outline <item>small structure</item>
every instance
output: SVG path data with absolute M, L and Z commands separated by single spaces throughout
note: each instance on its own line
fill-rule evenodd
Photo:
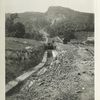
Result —
M 94 37 L 88 37 L 86 42 L 84 43 L 90 44 L 94 44 Z
M 88 37 L 87 40 L 90 41 L 94 41 L 94 37 Z

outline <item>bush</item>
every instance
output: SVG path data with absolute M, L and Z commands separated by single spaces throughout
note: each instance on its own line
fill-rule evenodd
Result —
M 74 34 L 74 32 L 69 32 L 65 34 L 64 33 L 64 38 L 63 42 L 65 45 L 68 41 L 69 43 L 71 39 L 76 39 L 76 38 Z
M 18 19 L 18 14 L 10 14 L 10 16 L 6 18 L 5 27 L 6 32 L 6 36 L 10 37 L 14 37 L 21 38 L 23 37 L 25 33 L 25 29 L 24 25 L 20 22 L 14 23 L 14 21 L 17 17 Z
M 23 24 L 19 22 L 18 22 L 14 24 L 14 29 L 15 37 L 20 38 L 24 37 L 25 32 L 25 28 Z

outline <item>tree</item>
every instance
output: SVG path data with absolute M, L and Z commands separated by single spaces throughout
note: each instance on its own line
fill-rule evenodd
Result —
M 67 42 L 71 42 L 69 41 L 74 38 L 74 36 L 73 32 L 67 32 L 64 34 L 64 38 L 63 43 L 66 44 Z
M 6 29 L 6 34 L 9 33 L 13 32 L 13 27 L 14 23 L 9 17 L 7 18 L 6 19 L 5 27 Z
M 22 38 L 24 36 L 25 32 L 25 26 L 20 22 L 18 22 L 14 24 L 14 29 L 15 37 L 20 38 Z
M 11 33 L 14 32 L 14 21 L 17 17 L 18 19 L 18 14 L 16 13 L 12 14 L 10 14 L 9 17 L 6 18 L 5 26 L 6 34 L 9 36 L 11 36 Z
M 10 18 L 13 22 L 17 17 L 18 19 L 18 14 L 16 13 L 12 14 L 10 14 Z

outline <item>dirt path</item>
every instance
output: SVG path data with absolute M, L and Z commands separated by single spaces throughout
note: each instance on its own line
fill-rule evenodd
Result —
M 24 84 L 18 93 L 11 96 L 7 97 L 7 100 L 94 100 L 94 60 L 93 56 L 90 52 L 86 50 L 85 46 L 83 47 L 79 46 L 75 46 L 71 44 L 64 45 L 62 44 L 58 44 L 57 49 L 57 58 L 55 59 L 49 58 L 45 66 L 38 72 L 34 74 L 27 80 L 26 80 Z M 52 63 L 49 62 L 51 61 Z
M 40 31 L 41 35 L 42 33 L 44 38 L 45 38 L 45 43 L 48 43 L 48 38 L 49 34 L 48 33 L 43 30 L 45 29 L 41 29 Z

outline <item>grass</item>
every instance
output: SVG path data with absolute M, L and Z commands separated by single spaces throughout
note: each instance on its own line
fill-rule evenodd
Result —
M 77 39 L 82 41 L 87 40 L 87 37 L 94 37 L 94 32 L 89 32 L 79 31 L 81 32 L 77 32 L 73 33 L 76 35 L 74 36 L 78 38 Z
M 26 71 L 29 70 L 41 62 L 44 52 L 44 47 L 42 43 L 38 41 L 27 39 L 16 38 L 6 37 L 6 58 L 5 56 L 6 62 L 6 83 L 14 79 Z M 28 46 L 31 46 L 32 48 L 31 50 L 27 50 L 24 48 Z
M 6 40 L 6 49 L 10 49 L 19 50 L 23 49 L 27 46 L 34 46 L 32 47 L 36 48 L 42 45 L 42 43 L 38 41 L 29 39 L 15 38 L 11 37 L 7 37 Z M 25 44 L 25 42 L 26 42 L 26 43 Z

